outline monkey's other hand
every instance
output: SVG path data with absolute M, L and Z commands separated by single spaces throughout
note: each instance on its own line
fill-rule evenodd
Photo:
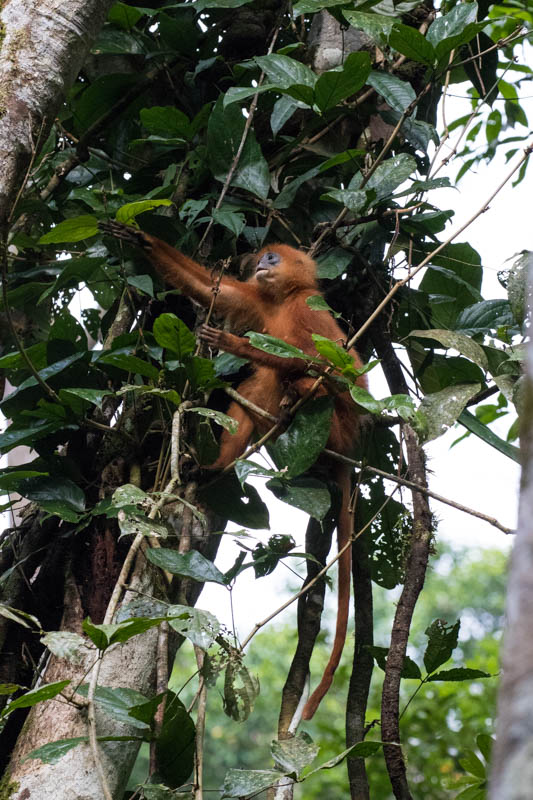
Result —
M 222 349 L 224 341 L 225 335 L 229 335 L 225 331 L 203 324 L 197 329 L 197 335 L 200 341 L 212 348 Z
M 114 220 L 103 221 L 98 223 L 99 230 L 104 233 L 125 242 L 139 247 L 147 251 L 151 250 L 152 246 L 146 234 L 139 229 Z

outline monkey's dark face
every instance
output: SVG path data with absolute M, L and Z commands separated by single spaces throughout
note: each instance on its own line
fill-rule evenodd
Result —
M 263 253 L 257 264 L 256 271 L 256 278 L 261 283 L 269 283 L 275 280 L 275 272 L 282 259 L 280 254 L 274 251 L 268 251 Z

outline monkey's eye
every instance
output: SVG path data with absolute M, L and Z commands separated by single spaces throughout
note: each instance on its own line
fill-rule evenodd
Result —
M 263 268 L 275 266 L 281 261 L 281 257 L 279 253 L 272 251 L 263 254 L 259 262 L 258 266 L 262 266 Z

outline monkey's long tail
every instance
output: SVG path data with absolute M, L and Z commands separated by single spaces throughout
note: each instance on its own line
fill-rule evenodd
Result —
M 351 547 L 348 547 L 340 557 L 338 561 L 338 603 L 335 636 L 332 650 L 329 660 L 319 684 L 307 701 L 302 714 L 303 720 L 308 720 L 313 717 L 321 701 L 331 686 L 335 672 L 340 660 L 346 637 L 349 610 L 351 577 Z M 342 491 L 342 506 L 337 525 L 337 532 L 338 550 L 340 551 L 352 536 L 353 518 L 349 510 L 351 484 L 350 483 L 350 473 L 348 469 L 340 467 L 338 471 L 338 483 Z

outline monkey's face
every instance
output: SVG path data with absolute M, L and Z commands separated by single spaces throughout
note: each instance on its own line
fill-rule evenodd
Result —
M 274 282 L 276 279 L 276 273 L 282 259 L 280 254 L 274 251 L 268 251 L 261 254 L 256 267 L 256 278 L 259 283 L 264 284 L 268 284 Z

